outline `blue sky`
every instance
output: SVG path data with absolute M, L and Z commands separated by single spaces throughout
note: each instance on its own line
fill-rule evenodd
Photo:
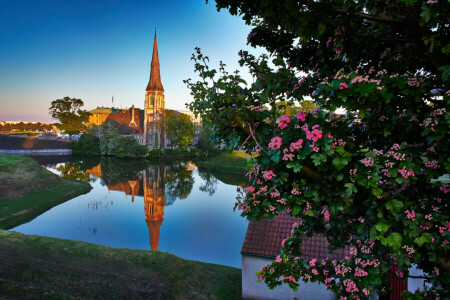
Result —
M 100 106 L 110 106 L 113 93 L 116 107 L 129 107 L 133 104 L 143 109 L 145 90 L 149 77 L 154 31 L 157 26 L 157 33 L 162 82 L 165 89 L 166 108 L 185 109 L 185 103 L 192 99 L 182 80 L 193 76 L 193 64 L 189 58 L 198 45 L 216 67 L 221 59 L 227 64 L 230 70 L 238 69 L 238 50 L 249 48 L 246 44 L 249 27 L 239 18 L 231 15 L 226 11 L 217 12 L 212 0 L 207 6 L 204 0 L 183 0 L 163 1 L 141 0 L 64 0 L 27 0 L 0 0 L 0 120 L 51 121 L 48 111 L 50 101 L 67 96 L 83 99 L 88 110 Z

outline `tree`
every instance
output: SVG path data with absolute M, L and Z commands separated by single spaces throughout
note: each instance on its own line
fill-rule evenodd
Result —
M 447 1 L 277 1 L 217 0 L 217 9 L 227 8 L 232 14 L 240 14 L 247 23 L 253 26 L 248 38 L 249 45 L 263 47 L 270 53 L 256 57 L 245 51 L 239 53 L 241 66 L 247 66 L 255 81 L 249 86 L 237 73 L 229 74 L 222 63 L 218 71 L 207 66 L 209 59 L 197 48 L 192 58 L 201 81 L 185 80 L 195 100 L 189 106 L 194 112 L 209 115 L 214 121 L 215 134 L 235 148 L 244 142 L 261 155 L 256 158 L 245 193 L 236 205 L 248 219 L 272 218 L 284 211 L 299 219 L 290 238 L 285 240 L 279 257 L 258 274 L 270 288 L 285 282 L 296 290 L 299 280 L 325 283 L 341 299 L 360 299 L 376 292 L 380 295 L 389 293 L 390 268 L 396 263 L 398 271 L 391 276 L 410 278 L 409 269 L 414 264 L 424 271 L 423 279 L 433 285 L 424 291 L 404 292 L 404 296 L 411 299 L 433 299 L 449 294 L 450 208 L 446 202 L 450 186 L 438 179 L 450 171 L 448 156 L 450 87 L 449 42 L 450 27 L 448 21 L 450 5 Z M 301 258 L 301 237 L 320 233 L 328 238 L 329 250 L 347 247 L 351 255 L 344 261 L 309 261 Z M 300 112 L 294 116 L 280 115 L 276 105 L 283 101 L 295 106 L 306 97 L 311 98 L 319 107 L 308 113 Z M 340 107 L 345 108 L 345 115 L 337 115 L 333 112 Z
M 53 118 L 58 119 L 60 123 L 56 124 L 57 128 L 70 135 L 70 139 L 73 134 L 77 134 L 86 129 L 86 124 L 89 119 L 90 113 L 85 110 L 80 109 L 85 105 L 81 99 L 72 98 L 68 97 L 64 97 L 63 99 L 58 99 L 51 102 L 51 106 L 49 109 L 49 113 Z
M 167 133 L 173 145 L 177 146 L 175 147 L 185 148 L 191 143 L 193 142 L 193 138 L 195 133 L 195 126 L 190 119 L 188 115 L 181 113 L 177 114 L 173 111 L 167 110 L 166 113 L 166 123 Z
M 216 150 L 219 143 L 215 137 L 213 132 L 211 129 L 211 124 L 205 120 L 206 121 L 202 123 L 198 137 L 198 141 L 196 147 L 200 152 L 201 154 L 202 155 L 206 157 L 206 159 L 208 158 L 212 151 Z

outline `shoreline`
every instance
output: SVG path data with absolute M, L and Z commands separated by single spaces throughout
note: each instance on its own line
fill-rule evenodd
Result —
M 34 182 L 37 177 L 49 184 L 36 183 L 28 188 L 25 195 L 0 199 L 0 270 L 0 298 L 30 298 L 34 299 L 91 298 L 109 299 L 118 298 L 149 299 L 182 299 L 189 298 L 212 299 L 241 299 L 242 281 L 241 269 L 226 266 L 183 259 L 167 252 L 131 249 L 116 248 L 79 241 L 42 236 L 27 235 L 7 230 L 29 221 L 51 208 L 77 196 L 89 192 L 93 187 L 88 183 L 61 178 L 45 169 L 28 157 L 0 154 L 0 164 L 2 168 L 4 189 L 12 181 L 17 182 L 15 186 L 9 188 L 9 192 L 19 189 L 30 182 Z M 23 173 L 24 167 L 28 173 Z

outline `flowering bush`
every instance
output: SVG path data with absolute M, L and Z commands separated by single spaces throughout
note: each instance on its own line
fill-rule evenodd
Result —
M 374 293 L 385 294 L 390 292 L 391 267 L 395 262 L 398 270 L 392 275 L 399 278 L 418 277 L 431 284 L 425 290 L 403 293 L 408 298 L 435 298 L 449 294 L 449 258 L 450 229 L 448 199 L 450 185 L 438 179 L 450 171 L 448 155 L 449 93 L 450 66 L 446 65 L 450 48 L 444 36 L 449 36 L 450 27 L 445 17 L 450 11 L 449 2 L 421 1 L 354 2 L 278 1 L 243 1 L 219 0 L 216 7 L 240 13 L 246 21 L 254 26 L 248 40 L 251 45 L 265 47 L 272 56 L 262 55 L 258 58 L 244 51 L 239 52 L 241 66 L 247 66 L 254 77 L 254 83 L 248 86 L 238 73 L 229 74 L 221 63 L 218 78 L 216 70 L 208 68 L 208 60 L 199 49 L 192 57 L 201 80 L 195 82 L 185 80 L 195 99 L 189 106 L 194 112 L 205 113 L 214 121 L 215 131 L 228 145 L 258 154 L 248 175 L 250 184 L 238 199 L 237 208 L 250 220 L 274 217 L 285 210 L 298 219 L 290 237 L 285 240 L 279 257 L 270 265 L 263 267 L 257 276 L 270 287 L 285 283 L 296 289 L 300 280 L 324 283 L 342 299 L 360 299 Z M 302 237 L 321 234 L 327 237 L 330 251 L 346 247 L 348 257 L 341 261 L 328 259 L 319 261 L 302 259 L 301 245 Z M 319 106 L 309 112 L 303 111 L 290 115 L 282 113 L 278 104 L 297 106 L 307 96 Z M 424 276 L 413 276 L 408 273 L 413 264 L 424 271 Z M 340 115 L 333 113 L 340 106 L 347 111 Z

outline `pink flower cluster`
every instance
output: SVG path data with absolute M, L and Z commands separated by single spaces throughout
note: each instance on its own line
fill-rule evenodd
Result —
M 306 133 L 306 137 L 308 140 L 312 140 L 313 142 L 317 142 L 321 137 L 322 139 L 322 132 L 319 128 L 319 125 L 317 124 L 313 126 L 311 131 L 310 132 L 306 123 L 302 128 L 305 133 Z
M 330 214 L 327 208 L 326 207 L 321 211 L 323 212 L 321 212 L 324 217 L 324 220 L 327 222 L 329 222 L 330 218 Z
M 340 139 L 334 139 L 333 143 L 332 148 L 335 148 L 337 146 L 341 146 L 345 147 L 346 143 L 344 140 Z
M 307 114 L 302 112 L 301 110 L 300 112 L 295 115 L 296 118 L 301 121 L 304 122 L 307 115 Z
M 355 271 L 354 276 L 359 277 L 361 277 L 368 276 L 368 272 L 367 272 L 363 270 L 358 267 L 356 267 Z
M 281 146 L 282 142 L 282 138 L 280 137 L 275 137 L 273 138 L 272 138 L 270 143 L 269 144 L 269 148 L 274 149 L 279 149 Z
M 405 212 L 407 220 L 408 219 L 412 219 L 410 220 L 415 221 L 415 214 L 414 210 L 408 211 L 410 210 L 406 210 Z
M 343 82 L 341 83 L 340 84 L 340 90 L 345 89 L 343 88 L 348 88 L 348 84 L 347 84 Z
M 267 171 L 263 171 L 263 178 L 266 180 L 270 180 L 274 177 L 276 177 L 276 175 L 272 172 L 274 171 L 271 170 Z
M 302 148 L 303 140 L 304 139 L 299 139 L 297 142 L 293 143 L 292 142 L 289 148 L 290 151 L 293 152 L 294 152 L 294 150 L 300 149 Z
M 374 165 L 374 161 L 373 161 L 372 157 L 367 157 L 359 161 L 365 165 L 365 167 L 370 167 Z
M 406 245 L 403 245 L 405 246 L 400 247 L 406 251 L 406 255 L 404 256 L 411 257 L 412 254 L 416 252 L 415 251 L 413 247 L 410 247 Z
M 284 154 L 284 155 L 282 159 L 283 160 L 288 161 L 286 160 L 293 161 L 293 158 L 296 156 L 293 154 Z
M 395 157 L 393 158 L 399 161 L 402 161 L 406 159 L 406 155 L 404 154 L 392 151 L 389 151 L 383 156 L 388 157 Z
M 350 293 L 354 292 L 358 292 L 359 290 L 354 282 L 350 279 L 347 279 L 343 281 L 344 286 L 346 287 L 346 291 Z
M 402 169 L 398 169 L 398 171 L 404 178 L 408 178 L 410 176 L 414 176 L 414 171 L 412 170 L 406 170 L 406 169 L 404 166 Z
M 425 162 L 425 166 L 428 168 L 435 169 L 439 168 L 439 164 L 438 161 L 427 161 L 429 162 Z
M 278 124 L 278 126 L 281 130 L 282 129 L 286 128 L 288 123 L 290 123 L 290 121 L 291 121 L 289 116 L 285 115 L 283 115 L 283 117 L 282 115 Z
M 285 281 L 289 280 L 295 283 L 296 281 L 296 279 L 292 276 L 284 276 L 284 280 L 287 280 Z

